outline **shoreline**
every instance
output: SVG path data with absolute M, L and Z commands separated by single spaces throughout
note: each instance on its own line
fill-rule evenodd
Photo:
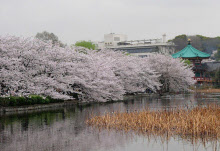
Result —
M 35 111 L 47 109 L 53 108 L 54 109 L 62 107 L 69 106 L 77 105 L 79 103 L 76 101 L 67 101 L 65 102 L 56 103 L 44 104 L 40 104 L 30 105 L 22 106 L 0 107 L 0 115 L 2 115 L 6 113 L 16 113 L 20 112 Z
M 62 107 L 78 105 L 83 106 L 87 106 L 98 103 L 101 104 L 105 103 L 103 104 L 114 103 L 112 102 L 78 102 L 77 100 L 73 100 L 71 101 L 67 101 L 55 103 L 43 104 L 26 105 L 22 106 L 11 106 L 3 107 L 5 106 L 0 106 L 0 115 L 2 115 L 8 113 L 16 113 L 32 111 L 39 111 L 49 109 L 53 109 L 62 108 Z M 202 89 L 198 90 L 193 90 L 194 92 L 192 93 L 220 93 L 220 89 Z M 125 101 L 130 99 L 131 98 L 135 96 L 143 97 L 144 96 L 150 97 L 151 96 L 155 96 L 155 94 L 138 94 L 136 95 L 125 95 L 124 97 Z M 123 101 L 121 100 L 117 101 L 114 101 L 115 103 Z
M 108 102 L 80 102 L 77 100 L 73 100 L 71 101 L 67 101 L 54 103 L 44 104 L 25 105 L 21 106 L 9 106 L 3 107 L 5 106 L 0 106 L 0 115 L 8 114 L 13 113 L 23 113 L 31 111 L 39 111 L 49 109 L 56 109 L 64 107 L 77 105 L 82 106 L 89 106 L 93 104 L 97 104 L 97 103 L 101 104 L 105 103 L 103 104 L 114 103 L 110 101 Z M 129 99 L 131 97 L 137 96 L 135 95 L 127 95 L 123 97 L 125 98 L 123 99 Z M 149 94 L 137 94 L 141 97 L 142 96 L 149 96 Z M 116 104 L 116 102 L 120 102 L 123 100 L 117 100 L 119 101 L 114 101 Z

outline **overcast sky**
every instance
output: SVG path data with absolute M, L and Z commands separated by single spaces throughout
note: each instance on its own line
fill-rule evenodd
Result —
M 189 34 L 187 35 L 200 34 L 213 37 L 216 36 L 220 36 L 220 0 L 0 0 L 0 35 L 12 35 L 28 37 L 29 36 L 35 36 L 37 32 L 47 31 L 56 34 L 62 42 L 70 44 L 80 40 L 102 41 L 104 38 L 104 34 L 112 32 L 115 33 L 127 34 L 129 40 L 154 38 L 161 38 L 163 33 L 167 34 L 168 39 L 173 38 L 179 34 Z

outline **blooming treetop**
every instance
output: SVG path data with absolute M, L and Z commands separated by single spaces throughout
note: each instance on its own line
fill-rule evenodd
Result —
M 156 54 L 152 55 L 150 57 L 144 58 L 149 64 L 150 68 L 154 70 L 160 74 L 159 80 L 162 85 L 161 89 L 163 90 L 161 91 L 172 91 L 176 92 L 177 91 L 188 90 L 189 86 L 194 84 L 196 81 L 191 77 L 194 77 L 194 74 L 190 67 L 185 64 L 184 62 L 177 58 L 178 59 L 174 59 L 170 56 L 163 55 L 159 54 Z
M 126 92 L 126 93 L 143 92 L 148 88 L 156 92 L 157 88 L 158 90 L 160 86 L 159 79 L 158 81 L 159 74 L 150 68 L 147 64 L 148 64 L 147 60 L 138 57 L 127 55 L 124 53 L 120 51 L 106 50 L 102 50 L 94 54 L 99 55 L 100 55 L 107 60 L 112 64 L 112 68 L 116 76 L 121 80 L 121 84 L 122 84 Z

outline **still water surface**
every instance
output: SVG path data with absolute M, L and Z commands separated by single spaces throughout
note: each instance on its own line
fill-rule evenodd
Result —
M 105 114 L 105 112 L 123 111 L 128 112 L 135 110 L 141 110 L 147 107 L 153 109 L 170 108 L 174 108 L 178 106 L 195 106 L 201 104 L 217 103 L 220 104 L 220 94 L 216 93 L 210 94 L 201 94 L 190 94 L 168 95 L 160 97 L 158 96 L 131 96 L 126 98 L 126 101 L 113 103 L 101 104 L 95 104 L 88 106 L 76 106 L 68 107 L 52 110 L 48 110 L 39 112 L 5 115 L 0 115 L 0 151 L 144 151 L 187 151 L 194 150 L 199 151 L 220 150 L 219 140 L 194 140 L 191 138 L 187 138 L 183 139 L 178 136 L 166 139 L 166 138 L 158 136 L 145 136 L 132 133 L 125 133 L 121 131 L 115 131 L 99 130 L 95 128 L 89 127 L 84 123 L 92 114 L 99 115 Z

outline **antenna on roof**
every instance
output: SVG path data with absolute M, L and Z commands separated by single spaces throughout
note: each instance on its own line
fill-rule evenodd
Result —
M 166 43 L 166 34 L 161 35 L 163 36 L 162 41 L 164 43 Z
M 110 25 L 110 34 L 113 34 L 112 29 L 112 25 Z

